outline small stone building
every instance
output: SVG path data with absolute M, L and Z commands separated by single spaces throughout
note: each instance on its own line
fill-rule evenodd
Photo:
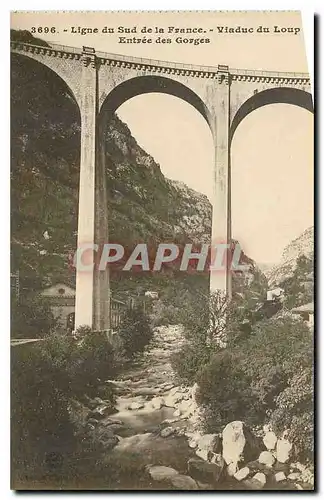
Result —
M 292 314 L 303 319 L 311 329 L 314 325 L 314 304 L 312 301 L 311 303 L 305 304 L 301 306 L 294 308 L 291 310 Z
M 46 300 L 50 307 L 52 311 L 54 318 L 57 319 L 59 327 L 70 330 L 74 327 L 75 299 L 75 289 L 69 285 L 61 282 L 52 285 L 44 290 L 40 293 L 41 297 Z

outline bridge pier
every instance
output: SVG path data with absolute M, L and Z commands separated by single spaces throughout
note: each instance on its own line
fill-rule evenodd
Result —
M 231 184 L 229 135 L 230 119 L 230 86 L 229 71 L 227 66 L 219 66 L 218 79 L 218 84 L 214 102 L 210 103 L 209 106 L 212 111 L 212 131 L 214 139 L 215 153 L 213 179 L 213 203 L 212 226 L 212 244 L 231 244 L 231 200 L 230 196 Z M 221 291 L 230 297 L 232 293 L 231 286 L 231 279 L 229 252 L 224 251 L 224 260 L 225 270 L 211 270 L 210 275 L 210 291 Z
M 104 169 L 104 159 L 100 153 L 98 135 L 99 131 L 98 118 L 98 102 L 96 57 L 94 51 L 84 51 L 82 57 L 82 74 L 80 106 L 81 122 L 81 144 L 80 167 L 78 225 L 77 251 L 83 250 L 81 260 L 83 266 L 77 265 L 76 276 L 75 329 L 84 324 L 98 330 L 109 329 L 109 281 L 108 270 L 102 273 L 96 269 L 95 260 L 96 251 L 101 242 L 108 242 L 108 224 L 106 191 Z

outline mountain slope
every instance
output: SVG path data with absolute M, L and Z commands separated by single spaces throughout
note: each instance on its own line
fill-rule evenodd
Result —
M 292 276 L 297 265 L 298 257 L 304 256 L 308 259 L 313 260 L 314 252 L 314 227 L 310 227 L 304 231 L 301 235 L 288 244 L 285 248 L 282 255 L 281 261 L 270 269 L 263 272 L 268 278 L 269 285 L 273 287 L 279 285 L 284 280 Z

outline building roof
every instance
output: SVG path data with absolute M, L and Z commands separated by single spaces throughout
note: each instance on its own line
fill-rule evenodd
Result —
M 305 312 L 308 313 L 314 313 L 314 304 L 312 301 L 311 303 L 305 304 L 303 305 L 292 309 L 291 311 L 294 313 L 294 312 L 299 313 Z

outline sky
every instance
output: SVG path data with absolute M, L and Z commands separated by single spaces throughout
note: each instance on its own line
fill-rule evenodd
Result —
M 215 26 L 257 26 L 301 27 L 300 14 L 291 12 L 208 13 L 132 13 L 99 13 L 93 12 L 85 14 L 67 12 L 62 14 L 52 13 L 12 14 L 11 28 L 30 30 L 32 26 L 55 26 L 57 33 L 35 35 L 49 41 L 77 47 L 91 46 L 100 51 L 186 63 L 210 65 L 226 64 L 234 68 L 304 72 L 307 67 L 302 31 L 298 34 L 266 35 L 215 34 Z M 246 253 L 259 263 L 271 264 L 279 260 L 285 246 L 313 223 L 313 119 L 311 114 L 303 109 L 284 104 L 272 104 L 254 111 L 244 119 L 236 130 L 232 144 L 232 233 L 234 238 L 239 240 Z M 163 173 L 169 178 L 182 181 L 192 188 L 212 198 L 213 144 L 210 130 L 202 116 L 187 103 L 173 96 L 162 94 L 146 94 L 128 100 L 116 111 L 121 119 L 126 122 L 137 141 L 160 165 Z M 119 44 L 117 35 L 90 34 L 85 36 L 70 34 L 71 26 L 99 27 L 142 26 L 163 27 L 166 31 L 169 26 L 190 27 L 201 26 L 207 30 L 212 26 L 214 31 L 210 38 L 212 43 L 191 47 L 181 44 Z

